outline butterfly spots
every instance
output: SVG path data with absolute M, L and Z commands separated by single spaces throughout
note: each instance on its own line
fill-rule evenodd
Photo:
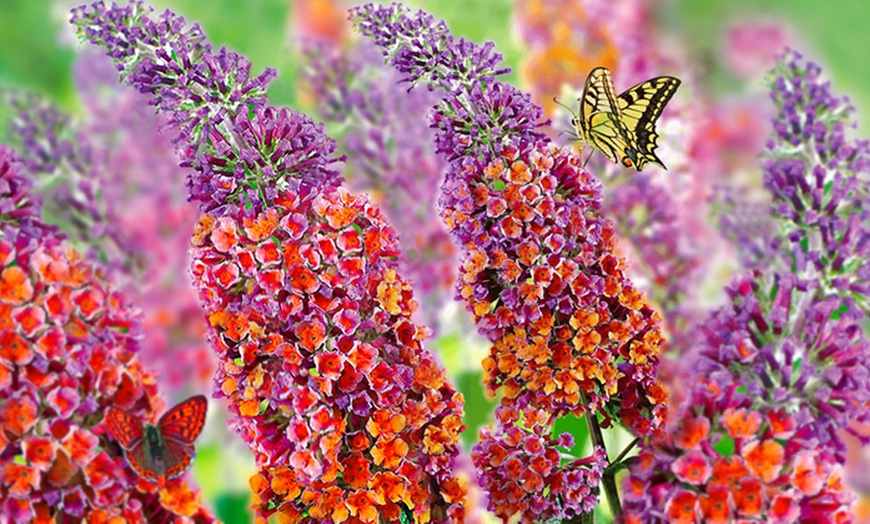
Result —
M 168 480 L 182 475 L 190 466 L 195 452 L 192 444 L 200 434 L 204 426 L 208 400 L 201 395 L 190 398 L 175 406 L 162 415 L 156 426 L 147 425 L 131 413 L 113 406 L 109 410 L 106 416 L 105 424 L 109 434 L 124 448 L 127 461 L 140 477 L 150 481 Z

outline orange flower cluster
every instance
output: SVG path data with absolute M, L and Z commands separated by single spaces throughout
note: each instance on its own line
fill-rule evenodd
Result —
M 199 495 L 180 480 L 172 481 L 158 493 L 156 486 L 140 481 L 115 444 L 106 436 L 102 421 L 104 412 L 114 405 L 147 420 L 163 409 L 153 374 L 144 371 L 136 356 L 139 320 L 123 297 L 53 229 L 41 223 L 38 206 L 30 200 L 29 189 L 10 150 L 0 145 L 0 370 L 0 476 L 0 512 L 7 522 L 53 522 L 60 514 L 90 523 L 116 522 L 210 522 L 214 519 L 199 506 Z
M 339 188 L 316 192 L 278 192 L 271 207 L 259 212 L 202 216 L 194 239 L 193 274 L 211 323 L 210 341 L 222 360 L 216 379 L 236 416 L 236 429 L 255 453 L 261 470 L 250 480 L 260 518 L 276 514 L 279 522 L 399 522 L 406 518 L 418 522 L 461 521 L 466 487 L 451 473 L 462 425 L 462 396 L 446 380 L 445 372 L 421 346 L 427 330 L 409 321 L 416 306 L 409 284 L 396 273 L 397 240 L 376 206 Z
M 662 343 L 659 318 L 624 274 L 624 261 L 614 254 L 613 224 L 596 216 L 598 184 L 588 173 L 579 169 L 577 157 L 566 150 L 545 148 L 523 155 L 513 151 L 487 165 L 482 176 L 457 189 L 474 211 L 469 215 L 457 208 L 445 210 L 445 219 L 450 227 L 469 227 L 459 221 L 472 224 L 477 232 L 466 244 L 459 291 L 484 332 L 493 343 L 489 357 L 483 361 L 486 384 L 491 395 L 503 387 L 505 405 L 531 405 L 551 413 L 583 415 L 588 408 L 619 419 L 640 436 L 649 434 L 661 424 L 667 392 L 654 378 Z
M 752 397 L 743 392 L 722 373 L 699 384 L 685 403 L 687 416 L 678 421 L 672 431 L 662 435 L 655 446 L 643 449 L 625 482 L 625 495 L 628 507 L 624 522 L 631 524 L 650 522 L 656 511 L 663 511 L 666 522 L 682 524 L 744 522 L 794 523 L 799 522 L 839 523 L 853 522 L 850 507 L 855 495 L 845 487 L 843 467 L 839 459 L 828 448 L 817 446 L 811 426 L 801 424 L 787 409 L 756 408 Z

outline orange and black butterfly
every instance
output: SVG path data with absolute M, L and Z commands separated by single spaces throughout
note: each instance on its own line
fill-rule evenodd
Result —
M 194 442 L 204 428 L 207 406 L 207 400 L 205 396 L 199 395 L 190 398 L 175 406 L 162 415 L 156 426 L 142 422 L 139 418 L 119 408 L 111 407 L 105 418 L 105 424 L 109 434 L 123 447 L 128 462 L 143 479 L 153 482 L 164 481 L 180 476 L 191 466 L 195 453 Z

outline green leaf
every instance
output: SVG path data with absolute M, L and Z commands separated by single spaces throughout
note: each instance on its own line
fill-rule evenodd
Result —
M 493 183 L 493 189 L 496 191 L 500 191 L 504 189 L 506 185 L 505 182 L 500 179 L 496 179 Z
M 415 521 L 413 511 L 406 507 L 404 503 L 400 505 L 401 509 L 401 513 L 399 518 L 400 523 L 405 524 L 413 524 Z
M 496 404 L 496 400 L 487 398 L 485 392 L 482 380 L 482 371 L 466 371 L 459 374 L 456 381 L 457 387 L 465 399 L 465 412 L 463 421 L 467 427 L 466 431 L 460 436 L 465 446 L 470 446 L 477 441 L 479 428 L 491 422 L 491 414 Z
M 215 501 L 215 512 L 218 520 L 228 523 L 248 523 L 254 520 L 249 508 L 251 497 L 250 493 L 245 492 L 243 493 L 223 493 L 218 496 Z M 197 481 L 201 478 L 197 476 Z
M 847 304 L 842 304 L 839 308 L 832 312 L 831 317 L 832 320 L 838 320 L 841 316 L 844 313 L 848 312 L 849 308 Z
M 734 453 L 735 447 L 735 443 L 733 439 L 726 435 L 721 437 L 714 447 L 718 453 L 724 457 L 730 457 Z
M 556 438 L 563 433 L 570 433 L 574 438 L 574 446 L 569 450 L 565 450 L 569 453 L 579 458 L 583 456 L 584 450 L 589 439 L 589 430 L 586 421 L 582 418 L 571 415 L 567 415 L 556 419 L 553 429 L 553 434 Z
M 242 358 L 240 357 L 236 357 L 234 360 L 234 364 L 241 367 L 242 366 L 244 366 L 244 362 Z
M 797 374 L 801 366 L 803 358 L 799 357 L 793 362 L 792 369 L 793 374 Z

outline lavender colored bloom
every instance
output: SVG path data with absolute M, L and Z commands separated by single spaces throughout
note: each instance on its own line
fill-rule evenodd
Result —
M 152 103 L 169 116 L 169 123 L 178 133 L 176 147 L 184 167 L 190 168 L 188 182 L 191 200 L 197 201 L 204 213 L 228 204 L 262 207 L 270 187 L 287 188 L 335 186 L 340 183 L 339 175 L 328 165 L 334 162 L 335 142 L 323 135 L 323 129 L 302 113 L 266 106 L 266 86 L 276 73 L 270 69 L 255 78 L 250 76 L 250 62 L 244 57 L 224 48 L 214 51 L 197 23 L 189 27 L 183 18 L 168 10 L 155 21 L 147 16 L 151 9 L 136 0 L 125 7 L 108 8 L 101 2 L 73 9 L 72 21 L 92 43 L 105 46 L 125 81 L 152 96 Z
M 729 483 L 745 470 L 760 493 L 761 485 L 777 481 L 762 503 L 753 503 L 753 514 L 771 520 L 825 521 L 847 515 L 855 495 L 842 485 L 848 435 L 867 445 L 870 439 L 857 429 L 870 423 L 870 347 L 860 324 L 866 316 L 867 202 L 866 178 L 868 151 L 866 141 L 846 141 L 844 131 L 852 110 L 844 100 L 832 96 L 828 84 L 820 81 L 820 69 L 791 51 L 779 63 L 770 94 L 778 109 L 764 167 L 765 185 L 772 195 L 770 222 L 775 228 L 765 249 L 744 250 L 755 257 L 756 268 L 736 279 L 728 289 L 730 303 L 712 314 L 704 326 L 704 336 L 691 367 L 699 376 L 676 395 L 681 400 L 672 430 L 641 452 L 650 458 L 632 470 L 627 483 L 629 515 L 641 519 L 658 514 L 673 519 L 696 503 L 705 517 L 712 517 L 713 507 L 703 502 L 717 496 L 709 486 Z M 699 448 L 712 458 L 714 478 L 704 486 L 685 490 L 692 471 L 680 466 Z M 744 495 L 757 489 L 742 485 L 730 494 L 736 503 L 716 518 L 731 518 L 731 507 L 745 508 Z

